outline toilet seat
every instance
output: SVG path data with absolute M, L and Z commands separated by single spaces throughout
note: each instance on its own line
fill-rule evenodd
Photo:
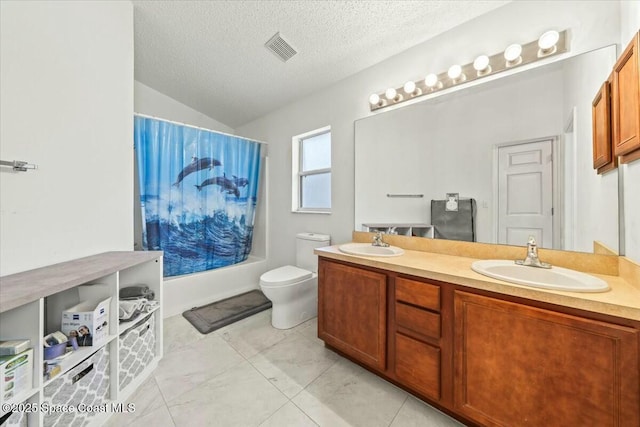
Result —
M 261 285 L 263 286 L 272 288 L 281 287 L 302 281 L 310 278 L 314 275 L 310 271 L 293 266 L 283 266 L 267 272 L 263 274 L 260 278 Z

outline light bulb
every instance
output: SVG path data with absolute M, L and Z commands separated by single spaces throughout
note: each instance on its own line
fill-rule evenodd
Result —
M 479 55 L 475 60 L 473 64 L 474 69 L 479 72 L 483 72 L 489 68 L 489 63 L 490 61 L 488 56 L 486 55 Z
M 435 88 L 438 83 L 438 78 L 436 74 L 430 73 L 432 74 L 428 74 L 425 78 L 425 85 L 430 88 Z
M 522 50 L 522 46 L 518 44 L 513 44 L 511 45 L 510 45 L 506 48 L 504 53 L 504 57 L 509 63 L 513 63 L 519 60 Z
M 462 74 L 462 70 L 461 66 L 456 64 L 450 67 L 447 73 L 449 77 L 453 80 L 455 80 L 459 78 Z
M 546 32 L 541 35 L 538 41 L 538 47 L 544 51 L 547 51 L 554 48 L 559 39 L 559 34 L 556 30 L 551 30 Z
M 396 90 L 393 88 L 388 88 L 385 92 L 385 97 L 389 100 L 393 100 L 396 98 L 397 94 Z
M 380 99 L 379 95 L 374 93 L 369 98 L 369 103 L 372 105 L 377 105 L 380 103 Z
M 414 93 L 416 89 L 416 85 L 415 82 L 411 81 L 407 81 L 404 85 L 403 90 L 404 88 L 404 92 L 408 94 L 412 94 Z
M 454 65 L 449 68 L 448 73 L 447 73 L 450 78 L 455 80 L 456 79 L 461 76 L 462 70 L 460 65 Z

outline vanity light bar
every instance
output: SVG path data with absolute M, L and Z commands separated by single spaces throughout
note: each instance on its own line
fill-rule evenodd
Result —
M 530 42 L 524 45 L 512 44 L 507 47 L 504 52 L 498 53 L 491 56 L 483 55 L 478 56 L 473 62 L 465 65 L 453 65 L 446 71 L 439 74 L 429 74 L 423 79 L 407 82 L 402 86 L 396 88 L 390 87 L 385 92 L 372 94 L 369 98 L 370 111 L 373 111 L 430 94 L 507 70 L 528 64 L 569 51 L 568 30 L 560 32 L 552 30 L 542 34 L 538 40 Z

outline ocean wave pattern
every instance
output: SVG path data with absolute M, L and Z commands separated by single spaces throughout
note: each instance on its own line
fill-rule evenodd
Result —
M 230 217 L 223 211 L 217 211 L 211 216 L 205 216 L 200 220 L 185 224 L 178 224 L 156 219 L 146 223 L 146 238 L 147 247 L 151 250 L 164 250 L 164 276 L 168 277 L 204 271 L 227 266 L 246 260 L 251 249 L 253 233 L 253 225 L 246 224 L 244 215 L 238 221 Z
M 251 249 L 261 165 L 261 144 L 247 139 L 189 127 L 150 118 L 135 117 L 134 136 L 140 191 L 143 249 L 148 250 L 162 250 L 164 254 L 164 277 L 184 275 L 227 266 L 246 260 Z

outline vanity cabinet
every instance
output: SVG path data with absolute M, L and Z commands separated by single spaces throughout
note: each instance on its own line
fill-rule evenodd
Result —
M 455 411 L 483 425 L 494 426 L 550 425 L 639 426 L 638 409 L 640 398 L 638 391 L 638 331 L 631 328 L 536 308 L 462 291 L 455 291 L 454 385 L 455 395 Z
M 468 288 L 460 285 L 425 279 L 330 259 L 319 256 L 319 336 L 329 346 L 469 425 L 514 427 L 523 426 L 640 426 L 640 323 Z
M 639 70 L 640 64 L 639 46 L 640 42 L 640 32 L 638 32 L 619 58 L 614 67 L 613 72 L 612 97 L 612 113 L 614 153 L 617 156 L 622 156 L 622 164 L 640 158 L 640 76 Z
M 384 273 L 367 270 L 329 261 L 319 257 L 318 310 L 318 336 L 329 345 L 375 370 L 382 371 L 386 370 L 387 306 L 387 278 Z

